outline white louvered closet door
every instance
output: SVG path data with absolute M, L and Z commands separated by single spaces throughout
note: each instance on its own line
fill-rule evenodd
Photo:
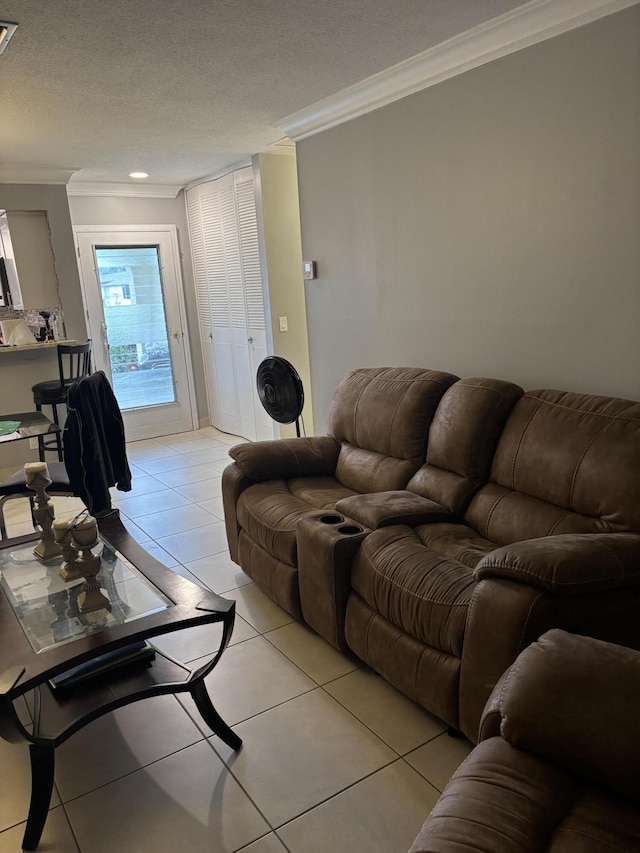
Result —
M 274 424 L 259 400 L 256 389 L 256 377 L 258 366 L 268 355 L 267 342 L 267 315 L 264 302 L 254 184 L 252 170 L 246 169 L 234 173 L 240 243 L 242 248 L 240 257 L 241 261 L 245 316 L 248 347 L 248 360 L 246 367 L 250 373 L 250 381 L 253 392 L 251 396 L 252 411 L 249 416 L 253 418 L 257 440 L 267 440 L 274 437 Z
M 258 235 L 252 169 L 248 168 L 187 191 L 187 206 L 201 335 L 211 423 L 222 430 L 254 440 L 274 437 L 273 426 L 257 397 L 255 377 L 258 364 L 266 354 L 266 322 L 260 266 Z

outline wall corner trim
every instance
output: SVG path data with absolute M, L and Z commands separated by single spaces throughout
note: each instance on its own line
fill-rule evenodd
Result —
M 67 186 L 68 196 L 115 197 L 176 198 L 182 187 L 173 185 L 141 184 L 72 181 Z
M 0 164 L 0 183 L 15 184 L 66 185 L 77 170 L 70 168 L 47 167 Z
M 504 14 L 391 67 L 276 122 L 276 126 L 295 142 L 333 127 L 475 68 L 639 3 L 640 0 L 532 0 L 527 4 Z

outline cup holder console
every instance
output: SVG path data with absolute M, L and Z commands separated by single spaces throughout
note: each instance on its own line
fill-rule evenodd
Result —
M 345 517 L 337 513 L 327 513 L 318 517 L 317 520 L 323 524 L 328 525 L 340 525 L 335 528 L 336 532 L 343 535 L 348 536 L 359 534 L 363 532 L 364 528 L 358 525 L 354 524 L 345 523 Z

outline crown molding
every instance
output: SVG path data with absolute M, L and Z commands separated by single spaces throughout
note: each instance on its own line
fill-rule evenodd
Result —
M 34 184 L 63 185 L 67 184 L 77 169 L 63 169 L 59 168 L 19 165 L 2 164 L 0 167 L 0 183 L 11 184 Z
M 185 190 L 189 190 L 201 184 L 215 180 L 216 180 L 239 169 L 252 165 L 252 161 L 251 156 L 238 161 L 230 165 L 225 166 L 213 172 L 194 180 L 185 186 Z
M 140 184 L 73 181 L 67 185 L 67 192 L 69 196 L 115 197 L 174 198 L 178 195 L 183 186 L 139 183 Z
M 533 0 L 526 4 L 450 39 L 280 120 L 276 126 L 296 142 L 362 115 L 475 68 L 639 3 L 640 0 Z
M 283 138 L 272 144 L 262 151 L 258 153 L 261 153 L 283 155 L 288 156 L 295 155 L 296 151 L 296 147 L 295 142 L 286 137 Z

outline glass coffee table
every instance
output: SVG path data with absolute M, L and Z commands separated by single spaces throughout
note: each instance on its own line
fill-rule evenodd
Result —
M 100 553 L 102 566 L 98 577 L 111 602 L 110 608 L 82 614 L 77 602 L 83 579 L 66 583 L 58 575 L 62 558 L 43 564 L 32 555 L 37 535 L 0 541 L 0 736 L 9 742 L 29 742 L 32 777 L 31 799 L 22 849 L 36 850 L 46 821 L 53 787 L 55 748 L 94 719 L 125 705 L 151 696 L 189 692 L 208 727 L 234 750 L 240 749 L 242 741 L 217 713 L 209 697 L 204 680 L 218 662 L 232 635 L 236 604 L 199 587 L 159 563 L 130 536 L 116 513 L 98 521 L 101 541 L 93 553 Z M 153 661 L 127 661 L 126 654 L 154 637 L 208 623 L 221 623 L 223 633 L 215 654 L 194 669 L 155 650 Z M 54 688 L 64 673 L 81 666 L 95 671 L 75 685 Z M 13 703 L 24 695 L 34 720 L 31 729 L 22 723 Z M 121 655 L 118 665 L 108 669 L 107 660 Z

